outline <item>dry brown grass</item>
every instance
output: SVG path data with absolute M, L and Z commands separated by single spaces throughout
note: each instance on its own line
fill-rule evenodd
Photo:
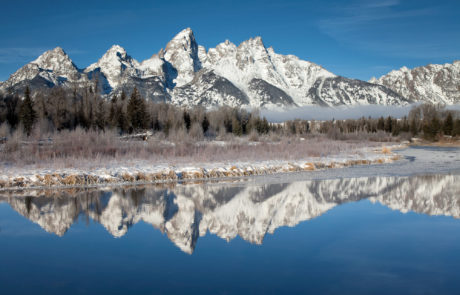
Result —
M 381 149 L 382 154 L 390 154 L 392 153 L 390 148 L 384 146 L 383 148 L 382 146 L 382 151 Z
M 376 147 L 381 145 L 377 142 L 357 140 L 351 140 L 339 141 L 330 139 L 325 136 L 313 135 L 302 139 L 297 137 L 281 137 L 275 143 L 270 135 L 260 137 L 256 143 L 247 138 L 239 138 L 229 137 L 226 142 L 202 141 L 198 142 L 185 138 L 178 138 L 175 142 L 165 141 L 160 138 L 153 137 L 146 141 L 120 139 L 117 134 L 112 132 L 88 132 L 78 129 L 74 131 L 64 131 L 40 140 L 26 139 L 18 135 L 5 144 L 0 145 L 0 166 L 28 166 L 40 168 L 76 168 L 89 169 L 109 165 L 127 165 L 141 162 L 150 165 L 166 164 L 171 165 L 194 163 L 233 162 L 245 162 L 273 160 L 284 160 L 291 161 L 298 160 L 308 157 L 325 157 L 342 153 L 353 153 L 364 147 Z M 88 176 L 83 180 L 72 179 L 72 177 L 61 179 L 51 175 L 46 175 L 44 181 L 50 184 L 57 182 L 68 184 L 81 181 L 88 183 L 98 181 Z M 133 178 L 147 181 L 152 178 L 167 177 L 159 175 L 126 175 L 127 182 Z

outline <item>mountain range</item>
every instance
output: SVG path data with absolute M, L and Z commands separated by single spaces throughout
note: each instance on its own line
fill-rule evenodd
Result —
M 198 239 L 209 233 L 229 241 L 238 236 L 251 243 L 261 244 L 267 234 L 273 234 L 276 229 L 285 226 L 293 227 L 303 221 L 319 217 L 336 206 L 365 199 L 382 204 L 390 208 L 404 213 L 411 211 L 431 215 L 442 215 L 460 219 L 460 200 L 457 195 L 460 188 L 460 177 L 456 175 L 424 175 L 408 177 L 377 177 L 343 178 L 286 183 L 258 184 L 237 183 L 224 185 L 209 184 L 181 185 L 160 187 L 128 188 L 115 188 L 111 190 L 74 192 L 67 194 L 56 190 L 56 197 L 50 196 L 48 190 L 33 196 L 27 190 L 24 196 L 0 196 L 0 202 L 7 202 L 15 210 L 28 219 L 38 224 L 46 231 L 62 237 L 81 216 L 86 216 L 101 224 L 113 236 L 119 238 L 125 235 L 131 227 L 140 222 L 148 223 L 163 233 L 178 247 L 186 253 L 192 253 L 196 246 Z
M 44 53 L 12 74 L 8 80 L 0 84 L 0 92 L 22 92 L 27 85 L 32 89 L 50 88 L 59 85 L 70 89 L 88 87 L 98 81 L 97 87 L 103 98 L 109 98 L 122 92 L 130 93 L 135 86 L 146 99 L 184 106 L 200 105 L 206 107 L 226 105 L 235 107 L 286 108 L 311 105 L 327 106 L 376 104 L 381 105 L 406 105 L 416 101 L 437 102 L 449 104 L 460 103 L 460 61 L 443 65 L 430 65 L 411 70 L 404 68 L 368 82 L 339 76 L 314 63 L 302 60 L 293 55 L 282 55 L 275 52 L 271 47 L 267 48 L 260 37 L 252 38 L 236 46 L 228 40 L 208 50 L 198 44 L 191 29 L 187 28 L 176 35 L 165 47 L 148 59 L 140 62 L 131 57 L 122 46 L 114 45 L 95 63 L 83 69 L 78 68 L 62 48 L 58 47 Z

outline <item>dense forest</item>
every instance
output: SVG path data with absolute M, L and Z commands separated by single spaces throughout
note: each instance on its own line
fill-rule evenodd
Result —
M 136 134 L 149 131 L 155 134 L 161 134 L 170 139 L 180 138 L 186 135 L 196 140 L 221 137 L 228 135 L 257 137 L 264 134 L 289 135 L 304 135 L 312 133 L 326 134 L 332 139 L 345 139 L 347 134 L 381 134 L 410 139 L 415 136 L 422 137 L 427 140 L 437 140 L 445 136 L 460 136 L 460 118 L 457 112 L 447 110 L 440 106 L 426 104 L 413 107 L 408 116 L 398 119 L 392 117 L 380 118 L 363 117 L 358 119 L 320 121 L 294 120 L 278 123 L 270 123 L 255 110 L 251 111 L 235 108 L 223 107 L 207 110 L 201 107 L 185 108 L 163 103 L 155 103 L 144 99 L 135 87 L 129 94 L 123 92 L 109 99 L 101 99 L 98 89 L 90 87 L 82 91 L 57 87 L 47 90 L 42 90 L 32 93 L 27 88 L 24 94 L 8 94 L 0 97 L 0 138 L 6 139 L 17 130 L 28 136 L 33 135 L 37 137 L 65 130 L 74 130 L 78 128 L 88 131 L 116 131 L 119 135 Z

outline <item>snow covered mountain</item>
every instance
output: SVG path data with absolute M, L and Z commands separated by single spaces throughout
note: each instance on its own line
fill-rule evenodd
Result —
M 6 91 L 7 89 L 12 88 L 16 91 L 22 92 L 28 84 L 31 88 L 50 87 L 58 85 L 79 85 L 84 86 L 89 82 L 87 76 L 78 69 L 62 48 L 56 47 L 55 49 L 47 51 L 40 56 L 35 60 L 27 64 L 11 75 L 8 80 L 1 84 L 0 90 Z
M 98 80 L 98 89 L 106 99 L 123 91 L 130 93 L 135 86 L 145 98 L 161 102 L 167 102 L 185 106 L 201 105 L 208 107 L 224 105 L 235 106 L 247 106 L 267 108 L 319 105 L 325 106 L 367 104 L 396 105 L 404 105 L 418 99 L 397 93 L 386 86 L 337 76 L 314 63 L 302 60 L 295 56 L 277 54 L 271 47 L 267 48 L 260 37 L 252 38 L 237 46 L 228 40 L 208 50 L 198 44 L 191 29 L 187 28 L 178 34 L 161 50 L 145 61 L 139 62 L 127 54 L 126 50 L 117 45 L 112 46 L 97 62 L 84 69 L 78 69 L 60 47 L 45 53 L 36 60 L 22 67 L 0 86 L 0 91 L 22 91 L 25 85 L 29 84 L 33 89 L 58 85 L 71 88 L 92 85 Z
M 398 94 L 411 100 L 418 101 L 436 103 L 451 104 L 460 103 L 460 61 L 455 61 L 451 64 L 447 63 L 443 65 L 435 64 L 410 69 L 403 67 L 398 70 L 394 70 L 383 76 L 377 79 L 373 78 L 369 81 L 370 83 L 379 84 L 387 87 L 398 93 Z
M 39 225 L 48 232 L 62 236 L 81 215 L 85 215 L 104 226 L 109 233 L 115 237 L 123 237 L 131 227 L 140 222 L 148 223 L 166 235 L 177 246 L 186 253 L 193 253 L 199 238 L 210 233 L 228 241 L 238 236 L 251 243 L 262 244 L 267 233 L 273 234 L 277 228 L 285 226 L 293 227 L 303 221 L 318 217 L 334 207 L 344 203 L 357 201 L 368 198 L 372 202 L 377 202 L 404 213 L 410 211 L 433 215 L 445 215 L 460 219 L 460 200 L 457 195 L 460 190 L 460 175 L 430 175 L 407 177 L 374 177 L 350 178 L 270 184 L 248 184 L 218 185 L 212 184 L 180 185 L 170 188 L 158 188 L 152 187 L 132 189 L 119 188 L 112 191 L 95 191 L 54 198 L 46 195 L 35 197 L 0 197 L 0 201 L 6 201 L 19 213 Z

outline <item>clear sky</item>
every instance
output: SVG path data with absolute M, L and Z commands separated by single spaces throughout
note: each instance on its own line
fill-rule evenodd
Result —
M 294 0 L 276 1 L 222 0 L 206 1 L 126 1 L 80 0 L 76 1 L 18 0 L 12 1 L 2 0 L 0 14 L 0 80 L 5 80 L 18 68 L 34 59 L 44 51 L 59 46 L 63 47 L 78 67 L 83 68 L 98 60 L 111 45 L 118 44 L 124 47 L 131 56 L 140 61 L 159 51 L 177 33 L 188 26 L 192 28 L 198 43 L 208 48 L 213 47 L 227 39 L 236 44 L 255 36 L 261 36 L 266 46 L 272 46 L 277 53 L 292 54 L 321 65 L 336 74 L 366 80 L 404 66 L 412 67 L 434 63 L 446 63 L 460 58 L 460 0 L 364 0 L 300 1 Z

